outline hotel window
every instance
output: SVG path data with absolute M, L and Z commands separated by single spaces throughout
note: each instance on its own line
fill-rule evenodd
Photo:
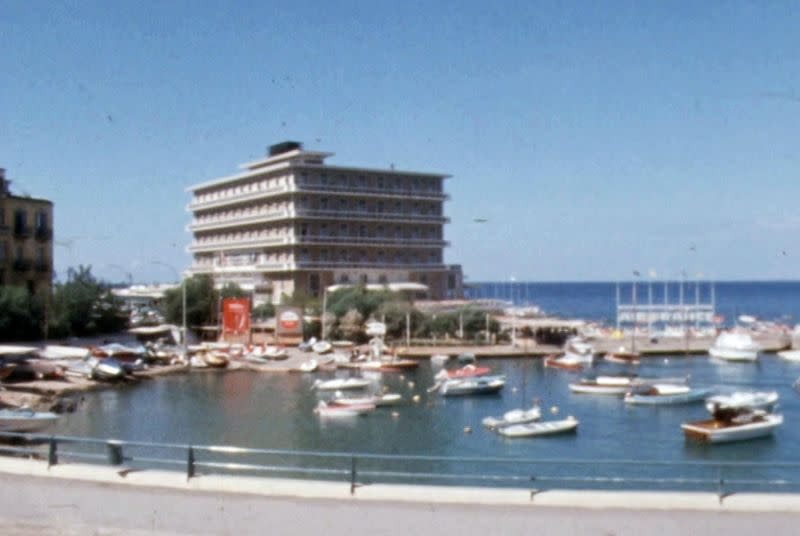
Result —
M 6 261 L 7 253 L 7 243 L 3 242 L 1 243 L 0 244 L 0 264 L 4 263 Z
M 394 212 L 398 214 L 402 212 L 402 203 L 399 201 L 395 201 L 394 206 Z
M 360 237 L 366 237 L 367 233 L 366 230 L 366 226 L 362 224 L 362 225 L 359 226 L 358 235 Z
M 379 237 L 384 237 L 385 235 L 385 230 L 383 226 L 382 225 L 378 225 L 376 231 L 376 235 Z
M 326 186 L 328 185 L 328 179 L 327 174 L 322 173 L 320 177 L 320 181 L 321 185 Z
M 377 179 L 377 188 L 379 189 L 383 189 L 385 185 L 384 182 L 384 178 L 381 176 L 380 175 Z
M 358 177 L 358 183 L 359 187 L 364 187 L 366 184 L 366 179 L 364 175 Z
M 320 250 L 320 260 L 324 261 L 328 261 L 329 259 L 329 253 L 327 249 L 324 249 Z
M 328 226 L 326 223 L 322 223 L 320 226 L 320 235 L 324 237 L 328 236 Z
M 362 199 L 358 200 L 358 210 L 359 212 L 363 212 L 366 211 L 366 201 Z
M 383 213 L 384 211 L 385 205 L 384 201 L 380 200 L 382 201 L 378 201 L 377 206 L 377 212 L 379 213 Z
M 342 211 L 346 211 L 347 209 L 347 200 L 343 198 L 340 198 L 339 201 L 339 210 Z
M 347 257 L 347 250 L 342 249 L 342 250 L 339 251 L 339 258 L 341 262 L 347 262 L 348 258 Z
M 21 260 L 23 257 L 23 249 L 21 245 L 18 245 L 16 248 L 16 254 L 15 259 L 17 260 Z
M 343 236 L 347 236 L 349 232 L 348 229 L 348 224 L 344 223 L 343 223 L 341 224 L 340 225 L 340 234 Z
M 386 284 L 388 283 L 388 279 L 386 274 L 381 274 L 378 279 L 378 282 L 382 284 Z
M 324 197 L 320 199 L 320 209 L 323 210 L 327 210 L 328 208 L 328 199 Z
M 308 224 L 304 223 L 300 225 L 300 235 L 303 236 L 303 237 L 308 235 L 308 229 L 309 231 Z

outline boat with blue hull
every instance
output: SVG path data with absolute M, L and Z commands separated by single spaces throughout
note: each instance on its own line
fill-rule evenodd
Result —
M 630 392 L 626 394 L 624 399 L 626 403 L 637 405 L 671 405 L 688 404 L 703 401 L 707 397 L 712 394 L 712 390 L 708 388 L 693 388 L 686 385 L 666 384 L 654 384 L 633 388 Z

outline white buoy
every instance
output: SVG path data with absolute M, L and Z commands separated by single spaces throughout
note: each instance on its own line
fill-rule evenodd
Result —
M 468 426 L 464 428 L 464 433 L 468 434 L 472 432 L 472 428 L 469 426 Z
M 411 381 L 409 382 L 408 383 L 408 387 L 412 389 L 415 387 L 415 382 Z
M 390 413 L 393 418 L 398 418 L 399 416 L 399 412 L 395 411 L 394 411 Z
M 419 402 L 420 400 L 420 395 L 414 395 L 412 398 L 413 401 L 415 402 Z
M 551 406 L 550 410 L 551 414 L 556 415 L 559 413 L 559 409 L 558 406 L 554 406 L 556 405 L 552 406 Z

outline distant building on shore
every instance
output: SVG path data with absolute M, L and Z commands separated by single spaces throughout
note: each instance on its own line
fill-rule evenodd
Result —
M 42 294 L 49 296 L 52 284 L 53 267 L 53 203 L 48 200 L 11 194 L 10 183 L 6 178 L 5 169 L 0 168 L 0 287 L 5 285 L 25 287 L 33 294 Z
M 254 293 L 256 302 L 278 302 L 283 294 L 303 293 L 320 297 L 324 289 L 335 284 L 392 284 L 395 289 L 406 283 L 428 286 L 427 297 L 434 299 L 458 298 L 462 297 L 462 274 L 460 265 L 444 265 L 444 224 L 450 221 L 444 216 L 443 205 L 448 196 L 444 193 L 443 182 L 447 175 L 432 173 L 334 166 L 324 163 L 333 153 L 304 150 L 299 142 L 283 142 L 270 147 L 266 158 L 240 165 L 242 172 L 188 187 L 193 197 L 187 208 L 194 216 L 189 228 L 194 238 L 188 248 L 194 259 L 189 271 L 194 274 L 212 274 L 217 285 L 233 282 Z

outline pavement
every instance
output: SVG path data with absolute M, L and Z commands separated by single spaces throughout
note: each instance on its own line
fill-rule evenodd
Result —
M 739 494 L 720 499 L 711 493 L 549 491 L 531 495 L 530 490 L 383 485 L 360 486 L 352 496 L 347 483 L 213 475 L 204 475 L 187 481 L 183 473 L 167 471 L 126 471 L 106 466 L 63 464 L 48 469 L 43 461 L 0 458 L 0 500 L 5 506 L 0 512 L 0 535 L 63 534 L 70 535 L 167 534 L 301 534 L 320 533 L 329 536 L 364 534 L 376 535 L 439 534 L 592 534 L 611 535 L 674 534 L 735 535 L 766 531 L 772 536 L 797 533 L 796 525 L 800 520 L 800 496 L 767 494 Z

